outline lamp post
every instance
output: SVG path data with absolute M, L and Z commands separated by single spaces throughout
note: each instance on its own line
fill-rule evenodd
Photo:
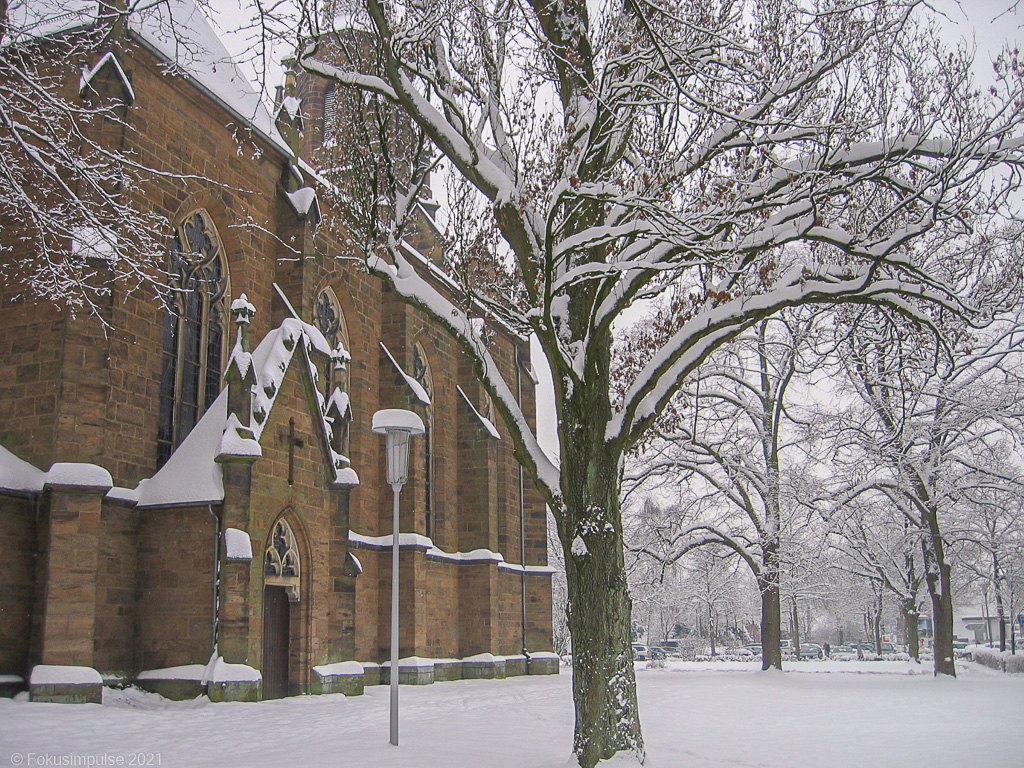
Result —
M 411 435 L 424 434 L 424 426 L 420 418 L 413 412 L 401 409 L 382 409 L 373 414 L 371 427 L 373 432 L 386 435 L 386 446 L 387 482 L 393 490 L 392 582 L 391 593 L 391 651 L 390 674 L 390 744 L 398 745 L 398 707 L 399 597 L 399 498 L 402 487 L 408 480 L 409 450 Z

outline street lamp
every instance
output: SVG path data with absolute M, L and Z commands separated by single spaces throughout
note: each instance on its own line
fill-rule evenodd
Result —
M 399 636 L 398 632 L 399 610 L 399 498 L 402 487 L 408 480 L 409 448 L 411 436 L 425 433 L 423 423 L 415 413 L 402 409 L 382 409 L 373 414 L 371 427 L 373 432 L 386 435 L 387 482 L 393 490 L 392 584 L 391 591 L 391 655 L 390 678 L 390 743 L 398 746 L 398 687 L 399 669 L 398 664 Z

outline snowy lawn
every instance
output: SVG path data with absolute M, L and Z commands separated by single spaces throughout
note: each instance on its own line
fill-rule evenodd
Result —
M 569 756 L 573 721 L 570 671 L 566 667 L 558 677 L 513 678 L 502 681 L 461 681 L 401 689 L 401 746 L 388 745 L 388 688 L 368 688 L 364 697 L 320 696 L 256 703 L 171 702 L 136 691 L 107 691 L 104 705 L 57 705 L 0 700 L 0 765 L 86 765 L 90 755 L 101 765 L 156 765 L 172 768 L 218 766 L 340 766 L 362 768 L 563 768 Z M 648 747 L 647 768 L 778 767 L 878 768 L 903 766 L 1013 768 L 1024 766 L 1024 675 L 1009 676 L 969 663 L 958 663 L 959 679 L 934 679 L 926 668 L 903 662 L 800 662 L 783 673 L 762 673 L 753 663 L 670 663 L 663 670 L 637 665 L 641 710 Z

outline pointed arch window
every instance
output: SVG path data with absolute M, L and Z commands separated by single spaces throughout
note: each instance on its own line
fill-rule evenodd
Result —
M 271 586 L 282 586 L 287 589 L 289 600 L 294 602 L 299 600 L 299 581 L 301 574 L 301 567 L 296 539 L 291 527 L 283 517 L 275 524 L 264 558 L 264 584 Z
M 434 390 L 429 363 L 422 347 L 417 342 L 413 348 L 413 378 L 423 387 L 432 404 L 424 406 L 424 416 L 423 463 L 425 518 L 425 535 L 429 538 L 435 537 L 436 513 L 434 499 L 435 473 L 434 474 L 433 411 L 432 405 L 434 394 Z
M 226 297 L 229 293 L 229 281 L 221 242 L 214 226 L 205 212 L 197 211 L 187 217 L 175 229 L 170 244 L 170 280 L 164 319 L 157 446 L 158 450 L 158 467 L 165 463 L 173 451 L 189 433 L 220 391 L 227 332 Z
M 326 379 L 326 394 L 328 397 L 335 386 L 347 394 L 350 382 L 347 362 L 342 358 L 349 353 L 350 347 L 349 337 L 343 311 L 334 290 L 327 286 L 318 296 L 316 306 L 316 323 L 332 350 L 344 352 L 341 358 L 336 357 L 336 362 L 332 362 L 328 367 Z

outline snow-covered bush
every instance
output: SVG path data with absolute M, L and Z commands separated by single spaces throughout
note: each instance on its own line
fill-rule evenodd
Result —
M 1009 651 L 1001 652 L 993 648 L 978 645 L 970 648 L 972 659 L 985 666 L 1005 672 L 1016 673 L 1024 673 L 1024 654 L 1014 654 Z

